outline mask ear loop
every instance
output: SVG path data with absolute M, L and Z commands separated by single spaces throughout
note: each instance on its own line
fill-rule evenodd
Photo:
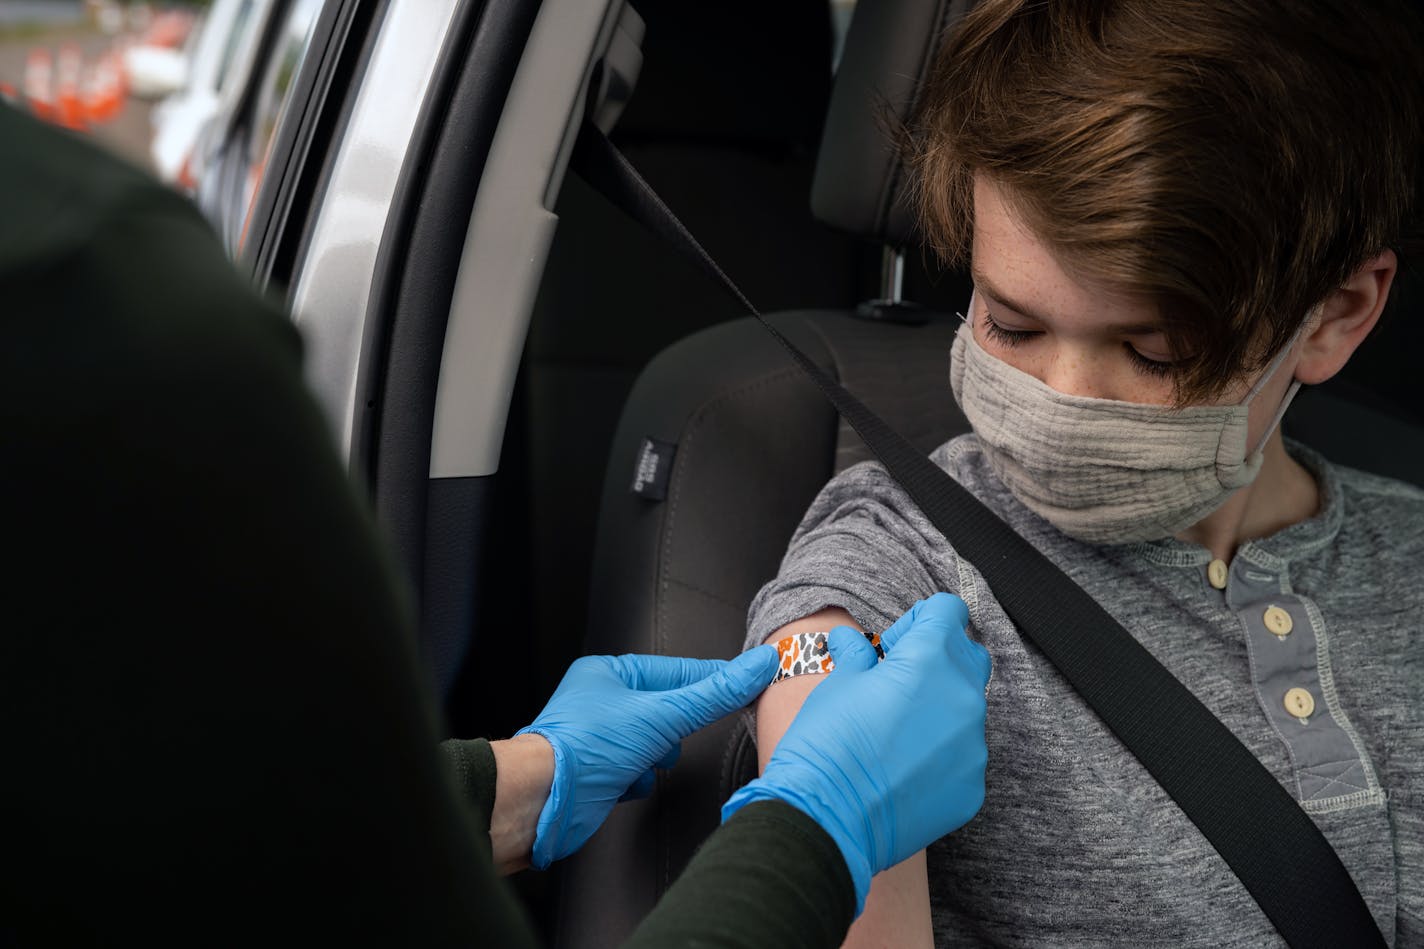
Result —
M 1289 353 L 1293 350 L 1304 334 L 1307 327 L 1311 325 L 1323 309 L 1323 301 L 1310 311 L 1287 343 L 1276 356 L 1268 368 L 1251 388 L 1241 402 L 1240 406 L 1248 406 L 1274 375 Z M 1268 440 L 1282 421 L 1283 417 L 1302 385 L 1298 379 L 1293 378 L 1290 385 L 1271 421 L 1251 453 L 1253 455 L 1260 453 Z
M 958 317 L 962 324 L 968 325 L 972 325 L 970 318 L 960 311 L 956 310 L 953 314 Z M 968 306 L 969 311 L 972 313 L 977 296 L 977 292 L 971 292 L 971 297 Z

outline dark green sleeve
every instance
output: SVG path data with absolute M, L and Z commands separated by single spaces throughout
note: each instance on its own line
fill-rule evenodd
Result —
M 693 946 L 732 949 L 792 948 L 827 949 L 841 945 L 853 920 L 855 904 L 853 881 L 837 845 L 813 819 L 788 804 L 774 801 L 752 803 L 741 809 L 703 845 L 679 879 L 631 938 L 627 949 Z
M 463 799 L 473 807 L 475 813 L 482 816 L 484 826 L 487 831 L 494 804 L 497 772 L 496 761 L 490 743 L 484 739 L 461 740 L 449 739 L 441 743 L 441 750 L 447 760 L 457 788 Z
M 124 943 L 529 946 L 531 930 L 491 863 L 485 819 L 459 798 L 438 750 L 434 708 L 415 654 L 410 612 L 366 510 L 333 448 L 332 434 L 302 382 L 299 341 L 290 321 L 254 296 L 191 206 L 54 132 L 2 116 L 0 180 L 0 319 L 0 515 L 8 555 L 0 579 L 0 744 L 5 750 L 0 796 L 0 944 Z
M 809 816 L 782 802 L 757 802 L 742 809 L 710 838 L 628 944 L 629 949 L 688 946 L 803 949 L 840 946 L 852 921 L 855 903 L 852 880 L 836 844 Z M 482 740 L 447 740 L 441 744 L 464 799 L 475 803 L 479 813 L 489 815 L 493 804 L 497 768 L 489 742 Z

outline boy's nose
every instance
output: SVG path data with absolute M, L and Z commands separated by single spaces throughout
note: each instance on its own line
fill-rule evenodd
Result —
M 1040 371 L 1035 374 L 1039 380 L 1058 392 L 1069 395 L 1105 399 L 1120 399 L 1110 373 L 1100 358 L 1080 347 L 1062 343 L 1046 355 Z

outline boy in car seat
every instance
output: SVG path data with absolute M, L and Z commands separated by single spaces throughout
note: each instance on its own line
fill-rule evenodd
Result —
M 1421 35 L 1417 15 L 1404 3 L 1125 0 L 1069 4 L 984 0 L 946 38 L 905 135 L 923 232 L 947 264 L 970 264 L 975 290 L 947 363 L 948 386 L 974 430 L 936 450 L 932 459 L 1069 574 L 1226 725 L 1301 804 L 1340 856 L 1385 936 L 1398 946 L 1424 943 L 1424 491 L 1342 467 L 1281 436 L 1279 422 L 1298 387 L 1330 380 L 1377 325 L 1420 215 Z M 873 632 L 934 591 L 958 592 L 995 663 L 988 707 L 986 804 L 971 824 L 878 877 L 847 945 L 1261 945 L 1279 942 L 1270 922 L 1206 839 L 1001 610 L 973 564 L 962 560 L 876 462 L 848 469 L 824 488 L 793 537 L 778 574 L 749 610 L 749 645 L 846 624 Z M 799 676 L 772 686 L 758 703 L 758 740 L 763 764 L 796 709 L 823 676 Z

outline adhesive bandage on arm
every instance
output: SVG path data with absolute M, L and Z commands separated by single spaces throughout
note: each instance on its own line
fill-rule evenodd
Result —
M 834 668 L 834 661 L 829 653 L 827 642 L 828 631 L 817 631 L 801 633 L 778 640 L 775 644 L 778 654 L 778 668 L 772 683 L 800 675 L 828 673 Z M 878 659 L 883 659 L 885 654 L 881 646 L 879 633 L 863 633 L 874 648 Z

